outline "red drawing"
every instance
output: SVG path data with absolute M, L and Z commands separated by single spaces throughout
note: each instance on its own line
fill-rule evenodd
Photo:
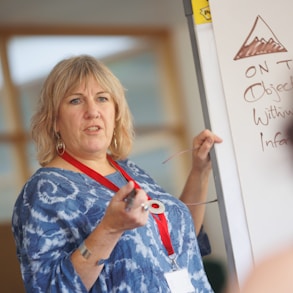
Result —
M 234 60 L 238 60 L 244 58 L 246 58 L 259 55 L 276 53 L 283 52 L 287 52 L 287 49 L 283 46 L 274 33 L 265 21 L 258 15 L 248 36 L 244 42 L 242 46 L 234 58 Z

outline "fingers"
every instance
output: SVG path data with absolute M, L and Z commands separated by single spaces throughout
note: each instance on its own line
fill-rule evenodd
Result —
M 207 129 L 205 130 L 204 130 L 198 135 L 194 138 L 193 143 L 194 153 L 193 151 L 194 163 L 199 167 L 206 162 L 210 162 L 210 158 L 209 154 L 211 150 L 215 143 L 221 143 L 222 139 L 218 136 L 211 132 L 211 131 Z
M 201 157 L 206 157 L 209 153 L 211 149 L 215 143 L 221 143 L 222 141 L 222 139 L 218 136 L 214 134 L 209 130 L 204 130 L 197 136 L 194 139 L 193 145 L 194 149 L 198 151 L 198 155 Z
M 198 135 L 194 138 L 194 148 L 198 148 L 202 146 L 205 143 L 209 144 L 207 145 L 209 146 L 213 145 L 215 143 L 221 143 L 222 141 L 222 139 L 218 136 L 213 133 L 209 130 L 208 131 L 207 129 L 203 131 Z
M 148 199 L 146 194 L 144 190 L 140 189 L 135 189 L 136 195 L 129 201 L 128 195 L 133 191 L 134 187 L 134 182 L 130 181 L 124 186 L 114 195 L 107 208 L 103 220 L 103 225 L 108 229 L 115 232 L 121 232 L 139 227 L 144 225 L 147 223 L 149 212 L 146 206 Z M 131 205 L 127 207 L 127 206 L 131 201 Z
M 132 192 L 124 199 L 125 205 L 125 211 L 128 212 L 134 211 L 135 212 L 147 212 L 148 210 L 148 199 L 146 193 L 141 189 L 137 189 L 136 191 L 135 189 L 135 194 L 133 197 L 133 192 Z
M 117 202 L 121 203 L 122 201 L 122 206 L 123 206 L 126 212 L 130 212 L 132 210 L 140 208 L 143 212 L 147 210 L 146 206 L 144 209 L 141 208 L 142 204 L 147 202 L 148 199 L 146 193 L 141 189 L 135 189 L 133 181 L 129 181 L 126 185 L 121 188 L 116 194 L 113 199 Z
M 134 188 L 134 182 L 132 181 L 130 181 L 125 185 L 117 192 L 115 196 L 117 200 L 121 201 L 129 195 Z

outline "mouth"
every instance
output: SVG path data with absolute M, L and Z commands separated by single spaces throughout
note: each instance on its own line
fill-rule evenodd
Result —
M 97 131 L 98 131 L 102 128 L 100 126 L 96 125 L 88 127 L 84 130 L 87 131 L 94 132 Z

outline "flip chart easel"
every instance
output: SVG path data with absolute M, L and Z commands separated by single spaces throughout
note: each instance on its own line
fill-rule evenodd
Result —
M 293 59 L 293 36 L 285 34 L 290 30 L 285 26 L 293 27 L 293 22 L 290 12 L 293 8 L 290 0 L 281 0 L 277 2 L 257 1 L 247 0 L 242 2 L 233 0 L 183 0 L 184 8 L 187 19 L 202 107 L 205 126 L 221 136 L 224 142 L 216 146 L 211 154 L 214 178 L 223 230 L 230 274 L 234 274 L 240 286 L 254 264 L 268 253 L 279 248 L 284 244 L 293 242 L 293 184 L 292 159 L 288 154 L 292 151 L 284 128 L 293 116 Z M 282 8 L 282 14 L 276 12 Z
M 186 0 L 184 3 L 185 14 L 187 18 L 198 85 L 203 113 L 205 127 L 212 130 L 216 133 L 220 133 L 225 143 L 217 146 L 211 153 L 211 158 L 213 166 L 213 172 L 224 236 L 227 255 L 229 274 L 234 275 L 240 283 L 243 277 L 246 273 L 248 267 L 252 265 L 253 260 L 246 222 L 245 213 L 242 201 L 239 181 L 233 148 L 232 147 L 231 137 L 224 99 L 224 93 L 222 87 L 212 24 L 209 20 L 202 20 L 202 22 L 195 25 L 192 4 L 190 0 Z M 220 129 L 215 125 L 211 119 L 211 114 L 217 120 L 221 121 Z M 220 155 L 223 160 L 217 160 Z M 222 187 L 225 186 L 225 193 Z M 229 165 L 229 170 L 225 167 Z

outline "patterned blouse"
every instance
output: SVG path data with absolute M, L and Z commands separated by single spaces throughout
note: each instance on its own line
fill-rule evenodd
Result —
M 80 244 L 94 229 L 99 224 L 114 193 L 99 183 L 84 174 L 56 168 L 40 168 L 24 186 L 15 204 L 12 220 L 12 226 L 17 248 L 17 253 L 26 290 L 31 293 L 38 292 L 64 293 L 69 292 L 88 292 L 72 264 L 70 257 L 71 253 L 77 249 Z M 171 292 L 163 274 L 172 271 L 172 264 L 162 243 L 156 222 L 150 214 L 146 226 L 124 232 L 111 254 L 99 276 L 89 292 L 95 293 L 100 292 L 107 293 L 111 292 L 136 293 L 140 292 L 155 293 L 166 293 Z M 177 262 L 180 268 L 187 268 L 195 293 L 202 293 L 213 292 L 205 274 L 192 219 L 188 209 L 184 203 L 167 193 L 147 174 L 130 160 L 117 162 L 146 192 L 151 198 L 160 200 L 166 207 L 165 213 L 172 242 L 177 258 Z

